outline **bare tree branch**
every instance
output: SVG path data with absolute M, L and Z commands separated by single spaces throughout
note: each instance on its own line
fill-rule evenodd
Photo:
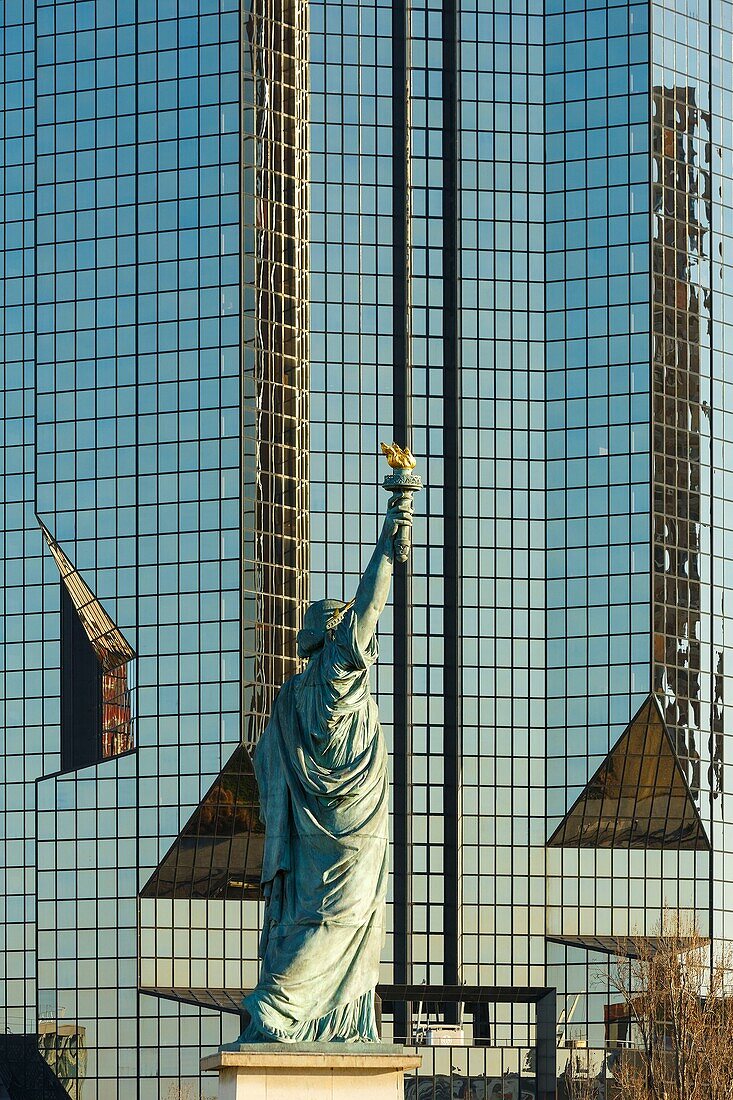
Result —
M 608 1098 L 615 1100 L 729 1100 L 733 1094 L 733 1004 L 730 997 L 733 972 L 733 954 L 729 948 L 714 956 L 711 945 L 694 926 L 685 926 L 677 917 L 667 914 L 659 938 L 632 937 L 621 949 L 626 957 L 619 957 L 610 974 L 610 984 L 626 1008 L 629 1024 L 626 1044 L 620 1047 Z

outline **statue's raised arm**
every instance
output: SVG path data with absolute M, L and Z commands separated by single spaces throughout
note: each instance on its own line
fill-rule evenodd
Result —
M 374 634 L 378 620 L 388 598 L 395 556 L 395 541 L 402 528 L 411 527 L 413 506 L 410 494 L 400 493 L 390 498 L 381 533 L 374 551 L 358 586 L 354 602 L 357 638 L 361 649 L 366 649 Z

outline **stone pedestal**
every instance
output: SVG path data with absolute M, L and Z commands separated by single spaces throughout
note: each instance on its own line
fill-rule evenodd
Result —
M 233 1045 L 201 1060 L 201 1071 L 217 1071 L 219 1075 L 219 1100 L 402 1100 L 404 1093 L 404 1071 L 419 1068 L 421 1058 L 405 1051 L 402 1047 L 377 1044 L 352 1045 L 346 1044 L 313 1043 L 309 1044 L 267 1044 Z

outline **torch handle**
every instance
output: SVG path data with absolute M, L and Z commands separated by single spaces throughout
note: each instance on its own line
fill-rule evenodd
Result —
M 396 562 L 403 563 L 408 559 L 411 547 L 411 528 L 405 524 L 399 527 L 394 539 L 394 555 Z M 403 491 L 403 495 L 412 502 L 414 497 L 414 492 L 408 491 Z

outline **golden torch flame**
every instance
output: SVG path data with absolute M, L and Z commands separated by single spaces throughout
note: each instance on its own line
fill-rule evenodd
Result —
M 394 442 L 390 445 L 381 442 L 381 451 L 387 458 L 389 466 L 394 469 L 399 469 L 410 470 L 416 468 L 417 462 L 409 448 L 401 448 Z

